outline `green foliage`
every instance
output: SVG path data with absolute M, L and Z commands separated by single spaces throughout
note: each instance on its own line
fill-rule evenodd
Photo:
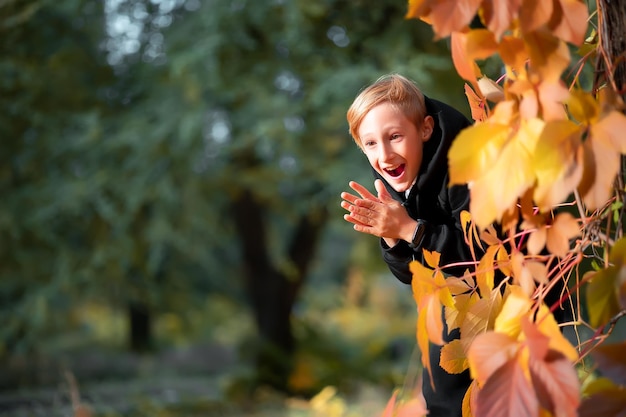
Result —
M 311 2 L 154 2 L 130 0 L 117 3 L 86 0 L 30 1 L 0 2 L 0 137 L 0 189 L 3 196 L 0 217 L 0 314 L 6 318 L 0 331 L 0 353 L 33 350 L 48 338 L 77 324 L 69 319 L 72 307 L 92 300 L 119 308 L 137 300 L 157 312 L 183 311 L 201 305 L 208 292 L 217 291 L 242 301 L 240 278 L 243 263 L 238 246 L 245 237 L 236 235 L 231 220 L 231 200 L 248 188 L 265 209 L 270 241 L 256 244 L 268 247 L 274 264 L 289 270 L 286 248 L 287 236 L 301 215 L 330 207 L 333 216 L 340 221 L 338 195 L 349 179 L 369 178 L 369 169 L 346 132 L 345 109 L 361 87 L 387 71 L 402 71 L 440 98 L 462 97 L 460 84 L 438 92 L 433 87 L 451 71 L 444 44 L 432 42 L 428 28 L 403 20 L 406 4 L 372 4 L 337 1 Z M 333 252 L 334 264 L 315 272 L 320 275 L 346 270 L 353 237 Z

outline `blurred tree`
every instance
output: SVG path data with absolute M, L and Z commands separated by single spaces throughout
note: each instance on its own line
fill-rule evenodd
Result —
M 425 87 L 425 92 L 456 104 L 463 103 L 462 84 L 448 81 L 452 70 L 444 44 L 433 42 L 429 28 L 404 20 L 406 1 L 376 3 L 344 0 L 247 2 L 243 0 L 203 2 L 196 0 L 66 0 L 37 2 L 14 0 L 0 4 L 2 69 L 0 112 L 3 140 L 0 182 L 4 198 L 0 229 L 1 238 L 0 292 L 2 316 L 10 317 L 0 336 L 6 350 L 34 345 L 73 300 L 102 297 L 129 310 L 131 347 L 139 350 L 151 347 L 151 319 L 158 310 L 190 308 L 189 301 L 213 289 L 237 295 L 242 282 L 260 333 L 256 357 L 258 380 L 286 390 L 295 344 L 289 319 L 329 218 L 341 220 L 338 195 L 350 179 L 370 180 L 369 169 L 346 132 L 345 111 L 359 89 L 387 71 L 403 72 Z

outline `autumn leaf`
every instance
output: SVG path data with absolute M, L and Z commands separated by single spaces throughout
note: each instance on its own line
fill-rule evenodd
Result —
M 565 200 L 577 187 L 583 176 L 583 160 L 582 131 L 580 127 L 571 121 L 559 120 L 546 123 L 539 139 L 532 157 L 532 165 L 537 181 L 533 194 L 534 200 L 541 211 L 546 211 Z
M 580 191 L 583 196 L 583 200 L 590 210 L 600 207 L 609 198 L 613 182 L 619 169 L 620 154 L 626 153 L 626 139 L 622 132 L 626 131 L 626 116 L 616 111 L 611 111 L 590 126 L 590 137 L 584 143 L 585 152 L 583 178 L 580 183 Z
M 507 335 L 513 338 L 517 338 L 521 331 L 521 319 L 524 315 L 528 314 L 533 303 L 520 287 L 515 285 L 509 285 L 510 292 L 503 302 L 502 308 L 496 318 L 494 325 L 494 330 Z
M 469 344 L 477 336 L 484 333 L 493 328 L 495 318 L 501 309 L 502 303 L 502 296 L 499 289 L 495 288 L 491 293 L 489 297 L 481 298 L 469 301 L 467 310 L 461 323 L 460 330 L 463 341 Z
M 542 407 L 551 413 L 555 417 L 576 417 L 578 407 L 580 403 L 580 386 L 578 376 L 572 363 L 560 353 L 552 350 L 550 350 L 545 358 L 541 360 L 534 358 L 529 362 L 529 367 L 532 384 L 537 397 Z
M 516 74 L 520 72 L 524 67 L 529 59 L 529 55 L 524 42 L 523 39 L 517 37 L 504 35 L 499 44 L 498 52 L 503 62 L 506 66 L 507 73 L 506 71 L 507 78 L 512 79 L 517 78 Z
M 524 38 L 530 57 L 531 66 L 534 72 L 538 73 L 543 83 L 558 84 L 562 74 L 569 64 L 570 60 L 570 54 L 566 43 L 558 39 L 548 31 L 544 30 L 538 30 L 525 35 Z
M 622 341 L 617 343 L 607 344 L 602 344 L 598 346 L 591 351 L 591 354 L 598 369 L 602 375 L 610 379 L 616 384 L 626 386 L 626 357 L 623 352 L 626 352 L 626 341 Z
M 476 280 L 480 293 L 485 295 L 490 293 L 494 286 L 495 269 L 494 264 L 495 255 L 499 248 L 499 246 L 491 245 L 487 250 L 481 259 L 476 270 Z
M 499 86 L 496 82 L 485 76 L 478 79 L 478 85 L 483 96 L 488 100 L 492 102 L 499 102 L 504 100 L 505 96 L 503 88 Z
M 578 221 L 571 213 L 563 212 L 556 215 L 551 226 L 547 231 L 546 246 L 549 252 L 559 257 L 565 257 L 570 248 L 570 244 L 569 241 L 580 234 L 580 226 Z
M 442 346 L 440 361 L 440 366 L 449 373 L 454 374 L 458 374 L 469 368 L 469 363 L 461 340 L 456 339 Z
M 626 387 L 622 386 L 615 386 L 596 392 L 584 398 L 578 410 L 578 417 L 605 417 L 609 416 L 624 417 L 624 410 L 626 410 Z
M 564 41 L 579 46 L 583 43 L 588 25 L 588 9 L 586 4 L 578 0 L 559 0 L 554 2 L 555 6 L 554 14 L 550 22 L 552 31 L 554 34 Z
M 431 4 L 430 8 L 430 12 L 427 17 L 436 35 L 436 39 L 448 37 L 451 33 L 461 31 L 466 28 L 477 12 L 480 5 L 483 0 L 439 0 Z
M 528 33 L 536 30 L 547 24 L 550 20 L 552 16 L 554 8 L 552 0 L 526 0 L 522 2 L 519 15 L 520 27 L 523 33 Z
M 517 18 L 522 0 L 485 0 L 483 3 L 483 17 L 486 23 L 487 28 L 494 33 L 495 36 L 498 40 L 506 30 L 510 27 L 513 19 Z
M 486 382 L 478 394 L 476 404 L 476 415 L 483 417 L 507 417 L 534 416 L 538 415 L 539 408 L 538 400 L 533 390 L 530 382 L 525 375 L 525 371 L 519 364 L 517 359 L 513 357 L 506 362 L 496 370 Z
M 478 122 L 486 120 L 488 116 L 487 111 L 487 105 L 485 99 L 476 94 L 469 84 L 466 83 L 464 86 L 464 90 L 470 106 L 471 111 L 472 119 Z
M 454 66 L 458 74 L 464 79 L 470 82 L 475 91 L 479 91 L 477 84 L 477 78 L 481 76 L 482 74 L 480 69 L 474 60 L 467 55 L 467 33 L 455 32 L 451 36 L 450 41 L 451 55 Z
M 501 367 L 510 360 L 516 356 L 519 346 L 515 338 L 502 333 L 490 331 L 479 335 L 474 339 L 469 348 L 467 354 L 471 375 L 478 383 L 482 387 L 489 378 Z
M 381 416 L 382 417 L 422 417 L 428 414 L 425 401 L 420 388 L 419 392 L 415 393 L 407 400 L 402 400 L 398 398 L 399 391 L 395 390 L 388 402 Z

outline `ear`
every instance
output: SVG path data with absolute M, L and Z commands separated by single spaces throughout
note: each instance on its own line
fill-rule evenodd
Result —
M 433 132 L 434 128 L 434 120 L 432 116 L 428 115 L 424 118 L 421 128 L 422 140 L 425 142 L 429 140 Z

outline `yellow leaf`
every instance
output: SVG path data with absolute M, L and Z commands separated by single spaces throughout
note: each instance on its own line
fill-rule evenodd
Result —
M 538 325 L 539 331 L 549 338 L 549 347 L 552 349 L 560 352 L 572 362 L 575 362 L 578 358 L 578 352 L 566 338 L 560 330 L 559 326 L 549 308 L 544 304 L 542 304 L 539 309 L 536 321 Z
M 476 281 L 481 295 L 485 296 L 490 293 L 494 285 L 494 277 L 495 273 L 494 262 L 495 255 L 499 248 L 496 244 L 489 247 L 481 259 L 476 270 Z
M 443 336 L 443 324 L 441 312 L 442 307 L 437 298 L 433 296 L 426 298 L 426 305 L 420 308 L 420 317 L 425 315 L 426 325 L 426 330 L 430 341 L 435 344 L 440 345 L 444 345 Z
M 405 16 L 407 18 L 414 18 L 419 19 L 430 13 L 430 5 L 436 0 L 408 0 L 408 10 Z
M 573 118 L 580 123 L 587 125 L 594 123 L 598 119 L 600 111 L 599 104 L 591 94 L 579 89 L 572 89 L 570 92 L 570 96 L 566 102 L 568 110 Z
M 432 386 L 432 372 L 430 360 L 429 349 L 429 338 L 427 330 L 426 318 L 426 314 L 422 313 L 418 313 L 417 328 L 417 333 L 416 331 L 418 345 L 420 349 L 421 353 L 421 358 L 422 364 L 429 374 L 431 383 Z
M 533 195 L 534 200 L 540 210 L 546 211 L 565 200 L 577 187 L 583 175 L 583 164 L 582 131 L 579 126 L 567 120 L 553 121 L 546 123 L 536 146 L 531 162 L 537 181 Z
M 473 405 L 475 402 L 475 394 L 479 389 L 476 381 L 472 381 L 469 387 L 464 396 L 462 403 L 462 417 L 473 417 L 472 412 Z
M 469 368 L 469 364 L 462 344 L 458 338 L 442 346 L 440 361 L 440 366 L 449 373 L 454 374 L 458 374 Z
M 463 184 L 472 182 L 481 177 L 487 170 L 491 168 L 497 159 L 508 136 L 510 129 L 508 125 L 503 125 L 486 122 L 477 124 L 461 131 L 453 143 L 448 154 L 449 164 L 450 180 L 451 184 Z
M 423 251 L 424 258 L 426 262 L 431 268 L 435 268 L 439 266 L 440 258 L 440 253 L 432 251 L 424 250 Z
M 514 338 L 519 336 L 521 329 L 521 317 L 529 313 L 532 303 L 528 296 L 524 292 L 521 287 L 514 285 L 509 285 L 510 293 L 504 300 L 502 308 L 495 321 L 494 330 L 500 333 L 506 334 Z

